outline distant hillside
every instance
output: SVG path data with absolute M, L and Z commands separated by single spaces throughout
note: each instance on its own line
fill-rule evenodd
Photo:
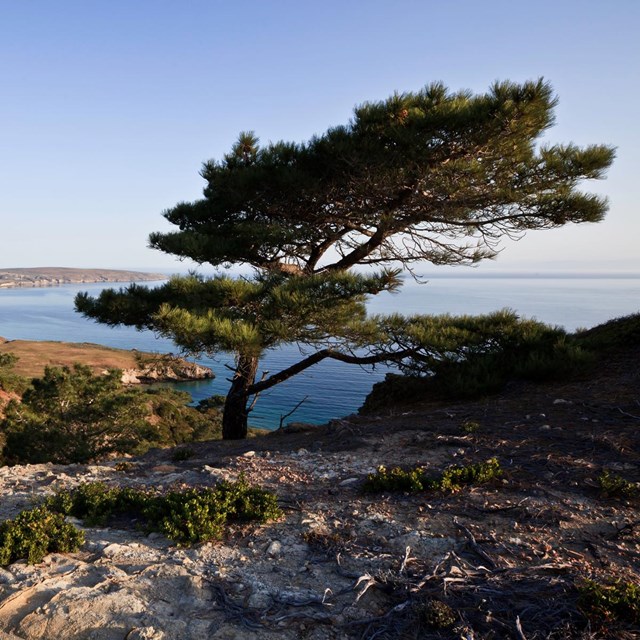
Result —
M 81 269 L 58 267 L 39 267 L 35 268 L 20 268 L 0 269 L 0 288 L 29 287 L 44 287 L 78 283 L 121 282 L 144 281 L 156 281 L 166 279 L 165 275 L 154 273 L 107 269 Z
M 103 373 L 109 369 L 115 368 L 123 371 L 122 381 L 128 384 L 146 382 L 196 380 L 214 378 L 213 372 L 209 369 L 178 357 L 166 354 L 155 354 L 130 350 L 118 349 L 90 343 L 77 343 L 50 341 L 7 340 L 0 336 L 0 354 L 9 353 L 19 357 L 14 369 L 16 374 L 30 378 L 43 376 L 45 366 L 71 366 L 76 363 L 88 366 L 97 374 Z

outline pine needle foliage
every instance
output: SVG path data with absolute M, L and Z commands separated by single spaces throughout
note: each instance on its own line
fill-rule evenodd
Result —
M 0 390 L 21 394 L 28 388 L 29 384 L 27 379 L 17 374 L 13 371 L 15 365 L 19 359 L 14 353 L 0 353 Z
M 20 400 L 13 400 L 8 403 L 0 420 L 0 436 L 3 445 L 2 458 L 6 464 L 42 463 L 51 462 L 62 464 L 83 463 L 111 454 L 142 453 L 152 446 L 165 446 L 220 437 L 220 413 L 217 409 L 205 408 L 201 411 L 187 405 L 192 400 L 189 394 L 166 389 L 144 389 L 125 387 L 121 382 L 121 371 L 113 370 L 104 375 L 96 375 L 86 366 L 76 365 L 72 367 L 46 367 L 43 378 L 35 378 Z
M 605 198 L 578 190 L 586 179 L 601 179 L 613 160 L 614 150 L 608 146 L 543 145 L 539 139 L 553 123 L 556 98 L 550 85 L 541 79 L 522 83 L 497 82 L 482 94 L 449 91 L 442 83 L 433 83 L 416 92 L 397 93 L 383 101 L 361 104 L 348 124 L 334 127 L 304 143 L 276 142 L 262 146 L 253 131 L 242 132 L 228 154 L 203 164 L 204 198 L 191 203 L 182 202 L 162 214 L 177 230 L 150 234 L 150 247 L 212 267 L 247 266 L 254 270 L 250 278 L 178 278 L 154 290 L 136 286 L 103 292 L 97 299 L 82 293 L 76 300 L 77 311 L 101 322 L 147 328 L 173 339 L 182 348 L 193 353 L 229 351 L 236 355 L 236 368 L 224 407 L 223 438 L 245 438 L 250 398 L 326 358 L 364 365 L 404 359 L 412 347 L 391 343 L 394 335 L 407 335 L 413 345 L 421 332 L 415 320 L 402 330 L 403 319 L 367 319 L 364 306 L 368 296 L 397 289 L 401 272 L 411 272 L 416 263 L 468 265 L 496 256 L 503 237 L 518 238 L 530 229 L 551 229 L 568 223 L 599 222 L 608 208 Z M 266 351 L 286 342 L 310 348 L 312 353 L 295 365 L 256 382 L 259 360 Z M 367 275 L 353 269 L 364 266 L 381 270 Z

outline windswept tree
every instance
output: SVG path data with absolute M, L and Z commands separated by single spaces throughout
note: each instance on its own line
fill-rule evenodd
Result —
M 607 208 L 604 198 L 578 190 L 583 179 L 601 179 L 615 156 L 608 146 L 541 145 L 540 137 L 552 124 L 556 99 L 549 84 L 541 81 L 521 83 L 496 83 L 486 94 L 454 93 L 435 83 L 416 93 L 396 94 L 384 101 L 358 106 L 351 121 L 303 144 L 280 142 L 260 147 L 254 133 L 244 132 L 223 160 L 206 162 L 200 172 L 206 183 L 203 200 L 179 204 L 163 214 L 178 230 L 150 235 L 151 248 L 216 267 L 247 265 L 253 268 L 253 278 L 180 276 L 155 289 L 137 286 L 103 292 L 97 299 L 82 293 L 75 302 L 78 311 L 101 322 L 148 328 L 173 339 L 180 347 L 192 353 L 228 351 L 235 353 L 235 371 L 224 408 L 223 437 L 244 438 L 251 397 L 327 357 L 364 365 L 421 354 L 415 344 L 403 345 L 387 333 L 380 318 L 367 318 L 364 306 L 368 296 L 398 288 L 401 274 L 420 263 L 467 265 L 495 256 L 502 237 L 516 238 L 531 229 L 550 229 L 570 223 L 600 222 Z M 265 351 L 287 342 L 313 348 L 312 353 L 285 370 L 258 379 L 259 360 Z

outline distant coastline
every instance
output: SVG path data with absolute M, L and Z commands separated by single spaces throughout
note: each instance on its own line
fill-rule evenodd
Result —
M 164 280 L 168 277 L 164 274 L 110 269 L 85 269 L 58 267 L 38 267 L 36 268 L 16 268 L 0 269 L 0 289 L 16 288 L 49 287 L 70 284 L 114 282 L 152 281 Z

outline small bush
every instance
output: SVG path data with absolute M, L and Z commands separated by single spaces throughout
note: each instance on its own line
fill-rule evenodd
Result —
M 47 501 L 47 507 L 54 511 L 84 519 L 89 524 L 103 524 L 115 517 L 141 518 L 147 531 L 158 531 L 179 545 L 187 545 L 220 538 L 225 525 L 232 522 L 247 521 L 267 522 L 282 515 L 275 495 L 260 488 L 249 485 L 243 477 L 236 482 L 222 482 L 212 489 L 191 489 L 159 495 L 150 491 L 127 488 L 110 488 L 102 483 L 85 483 L 72 492 L 65 491 L 58 493 Z
M 600 352 L 618 348 L 627 348 L 631 345 L 636 345 L 640 343 L 640 313 L 638 313 L 614 319 L 590 329 L 576 332 L 575 337 L 578 343 L 586 348 Z
M 579 587 L 579 606 L 589 618 L 595 618 L 604 621 L 622 621 L 640 625 L 640 586 L 636 584 L 619 582 L 611 585 L 603 585 L 589 580 Z
M 84 541 L 84 533 L 78 530 L 70 524 L 65 522 L 63 514 L 53 512 L 44 505 L 30 510 L 22 511 L 15 519 L 6 521 L 0 524 L 0 565 L 7 565 L 20 559 L 25 559 L 32 564 L 40 562 L 49 552 L 69 552 L 78 550 Z
M 608 497 L 631 499 L 639 495 L 640 491 L 637 485 L 617 475 L 610 474 L 609 471 L 605 471 L 599 476 L 598 480 L 602 494 Z
M 483 484 L 501 476 L 502 472 L 498 461 L 495 457 L 485 462 L 462 467 L 458 466 L 451 467 L 443 472 L 441 477 L 433 488 L 436 488 L 442 491 L 459 491 L 463 486 Z
M 380 466 L 375 474 L 369 474 L 362 488 L 364 492 L 373 493 L 378 493 L 388 491 L 418 492 L 423 491 L 429 488 L 429 481 L 424 472 L 424 469 L 420 467 L 410 470 L 405 470 L 399 467 L 388 469 L 384 466 Z
M 428 477 L 422 467 L 418 467 L 411 470 L 404 470 L 398 467 L 388 470 L 382 465 L 375 474 L 369 474 L 362 488 L 364 492 L 377 493 L 388 491 L 418 492 L 428 490 L 435 490 L 455 492 L 468 485 L 485 483 L 500 476 L 502 472 L 498 460 L 494 458 L 485 462 L 464 466 L 454 466 L 447 469 L 437 478 Z
M 25 378 L 15 373 L 13 369 L 19 358 L 12 353 L 0 353 L 0 390 L 7 392 L 12 392 L 21 395 L 29 388 L 29 381 Z
M 144 490 L 139 490 L 128 488 L 109 488 L 106 484 L 98 482 L 80 484 L 78 488 L 72 491 L 62 491 L 47 499 L 44 504 L 53 511 L 83 519 L 89 525 L 103 525 L 110 519 L 116 516 L 130 515 L 134 517 L 144 516 L 146 510 L 150 508 L 156 498 L 151 492 Z
M 182 447 L 184 448 L 179 448 L 174 451 L 171 457 L 171 461 L 176 462 L 185 461 L 191 459 L 195 454 L 194 450 L 187 447 Z
M 472 434 L 478 432 L 480 429 L 480 423 L 473 421 L 466 421 L 461 424 L 461 430 L 466 434 Z
M 448 605 L 441 601 L 432 599 L 418 604 L 415 608 L 420 623 L 430 629 L 447 629 L 452 627 L 457 621 L 458 617 L 453 609 Z

